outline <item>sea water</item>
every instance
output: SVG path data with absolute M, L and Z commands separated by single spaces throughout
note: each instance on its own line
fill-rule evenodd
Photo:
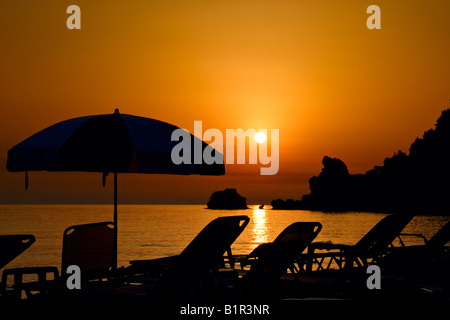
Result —
M 387 214 L 354 212 L 338 213 L 330 213 L 296 210 L 271 210 L 270 205 L 260 210 L 258 205 L 252 205 L 246 210 L 208 210 L 205 205 L 118 205 L 118 266 L 127 266 L 131 260 L 159 258 L 180 253 L 199 232 L 211 221 L 219 216 L 246 215 L 250 218 L 249 224 L 232 246 L 232 253 L 237 254 L 247 254 L 259 244 L 274 240 L 280 232 L 290 224 L 299 221 L 311 221 L 320 222 L 323 227 L 316 240 L 344 244 L 354 244 Z M 30 248 L 8 264 L 5 268 L 36 266 L 61 266 L 63 231 L 70 226 L 80 224 L 113 220 L 113 205 L 0 205 L 0 234 L 34 234 L 36 241 Z M 428 239 L 448 221 L 450 217 L 434 216 L 416 216 L 402 232 L 423 234 Z M 420 238 L 404 238 L 408 244 L 423 244 Z

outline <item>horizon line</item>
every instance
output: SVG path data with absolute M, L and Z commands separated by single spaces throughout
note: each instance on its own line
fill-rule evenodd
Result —
M 37 203 L 0 203 L 0 205 L 109 205 L 113 206 L 115 204 L 111 203 L 56 203 L 58 202 L 48 203 L 41 202 Z M 205 203 L 119 203 L 118 206 L 123 205 L 203 205 L 207 206 L 207 204 Z M 259 206 L 263 204 L 266 205 L 271 205 L 269 204 L 261 203 L 257 203 L 255 204 L 246 204 L 249 206 Z

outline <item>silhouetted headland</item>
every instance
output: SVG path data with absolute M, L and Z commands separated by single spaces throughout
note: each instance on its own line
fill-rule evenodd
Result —
M 212 194 L 207 204 L 207 209 L 248 209 L 246 202 L 246 198 L 241 196 L 237 193 L 236 189 L 232 188 L 228 188 L 222 191 L 217 191 Z
M 329 211 L 367 211 L 372 212 L 430 214 L 450 215 L 450 108 L 442 112 L 433 129 L 426 131 L 422 138 L 417 138 L 410 147 L 409 154 L 399 151 L 389 158 L 385 159 L 382 166 L 377 166 L 363 174 L 350 174 L 345 164 L 342 160 L 325 156 L 322 161 L 323 167 L 319 175 L 312 177 L 309 181 L 311 193 L 303 196 L 300 200 L 272 200 L 272 209 L 295 209 Z

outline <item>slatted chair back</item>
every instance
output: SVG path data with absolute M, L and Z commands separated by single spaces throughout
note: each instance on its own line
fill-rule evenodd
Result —
M 443 249 L 446 244 L 450 241 L 450 221 L 449 221 L 437 232 L 429 239 L 427 243 L 427 247 L 431 248 L 434 250 L 439 250 Z
M 234 216 L 220 217 L 212 221 L 204 228 L 200 232 L 180 254 L 177 260 L 177 267 L 185 270 L 181 273 L 185 274 L 189 273 L 191 278 L 208 271 L 215 266 L 222 263 L 224 254 L 228 251 L 233 243 L 239 236 L 248 224 L 250 220 L 248 216 L 242 215 Z
M 69 265 L 76 265 L 81 268 L 82 275 L 82 279 L 89 279 L 100 278 L 107 274 L 113 267 L 114 237 L 114 222 L 101 222 L 95 223 L 72 226 L 68 228 L 64 231 L 63 240 L 62 267 L 62 273 L 66 270 Z
M 251 264 L 251 268 L 246 277 L 250 278 L 255 276 L 267 278 L 278 279 L 282 274 L 286 273 L 288 268 L 294 263 L 296 259 L 311 243 L 317 237 L 323 226 L 317 222 L 297 222 L 290 225 L 280 233 L 274 241 L 270 243 L 263 244 L 254 249 L 249 255 L 249 259 L 256 258 Z
M 394 241 L 399 236 L 401 232 L 412 219 L 414 215 L 402 214 L 391 214 L 382 219 L 360 240 L 355 244 L 353 252 L 354 255 L 360 257 L 377 257 L 384 253 Z
M 7 265 L 10 262 L 30 247 L 35 241 L 35 237 L 32 235 L 0 235 L 0 269 Z

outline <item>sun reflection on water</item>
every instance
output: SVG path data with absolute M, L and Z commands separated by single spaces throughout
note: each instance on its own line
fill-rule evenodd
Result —
M 256 248 L 259 244 L 264 243 L 269 241 L 269 228 L 267 224 L 267 217 L 266 210 L 256 208 L 252 210 L 251 222 L 252 220 L 252 227 L 251 231 L 252 235 L 252 249 Z

